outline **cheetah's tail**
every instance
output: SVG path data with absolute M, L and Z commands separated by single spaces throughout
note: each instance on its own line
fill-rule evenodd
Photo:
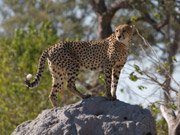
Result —
M 30 81 L 32 77 L 32 75 L 30 74 L 27 75 L 25 81 L 26 85 L 30 88 L 32 88 L 36 86 L 37 86 L 41 79 L 42 73 L 43 73 L 46 60 L 46 59 L 48 56 L 48 50 L 45 50 L 40 57 L 39 62 L 38 68 L 35 79 L 31 82 Z

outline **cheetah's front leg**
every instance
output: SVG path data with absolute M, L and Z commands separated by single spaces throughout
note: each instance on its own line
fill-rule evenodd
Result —
M 111 94 L 111 82 L 112 78 L 111 80 L 112 76 L 112 69 L 110 65 L 106 65 L 105 69 L 104 70 L 105 77 L 106 91 L 106 96 L 108 100 L 114 100 L 114 99 Z
M 116 91 L 117 87 L 120 74 L 121 70 L 123 67 L 123 65 L 116 64 L 113 68 L 112 71 L 112 85 L 111 94 L 114 99 L 118 98 L 116 96 Z

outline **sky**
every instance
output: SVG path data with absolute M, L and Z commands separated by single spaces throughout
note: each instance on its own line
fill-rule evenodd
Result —
M 1 23 L 3 19 L 2 15 L 0 13 L 0 32 L 4 31 L 3 30 L 1 26 Z M 0 5 L 2 5 L 2 1 L 0 0 Z
M 145 107 L 152 103 L 157 102 L 163 103 L 163 96 L 164 98 L 163 92 L 161 88 L 154 84 L 151 84 L 145 81 L 139 80 L 138 80 L 135 82 L 131 81 L 128 76 L 131 72 L 135 71 L 133 67 L 134 64 L 139 65 L 143 65 L 137 60 L 129 60 L 131 61 L 127 61 L 124 67 L 120 76 L 119 82 L 117 90 L 117 96 L 119 100 L 133 104 L 140 104 Z M 177 62 L 175 62 L 175 67 L 173 75 L 172 75 L 177 82 L 178 83 L 180 83 L 180 54 L 176 56 Z M 139 67 L 142 69 L 147 69 L 151 70 L 152 64 L 151 62 L 143 62 L 145 63 L 144 67 Z M 172 81 L 171 83 L 171 87 L 178 91 L 179 90 L 179 86 Z M 142 85 L 146 87 L 146 88 L 142 90 L 138 89 L 138 85 L 139 86 Z M 164 80 L 164 78 L 160 76 L 156 76 L 162 81 L 159 82 L 163 82 Z M 175 92 L 171 92 L 172 97 L 176 98 L 175 97 Z M 158 52 L 156 49 L 156 53 L 160 55 L 162 55 L 160 51 Z M 123 93 L 119 91 L 124 88 L 127 89 L 123 91 Z M 145 57 L 142 59 L 145 61 L 147 61 Z M 156 74 L 158 73 L 154 72 L 155 75 L 158 75 Z M 127 84 L 129 88 L 126 88 Z M 141 77 L 143 77 L 142 75 Z M 152 70 L 153 72 L 153 69 Z

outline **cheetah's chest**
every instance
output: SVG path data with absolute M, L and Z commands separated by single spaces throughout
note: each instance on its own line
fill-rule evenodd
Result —
M 112 65 L 115 65 L 117 63 L 121 63 L 119 64 L 124 65 L 127 59 L 128 55 L 129 52 L 126 50 L 120 50 L 122 51 L 112 52 L 110 55 L 110 60 Z

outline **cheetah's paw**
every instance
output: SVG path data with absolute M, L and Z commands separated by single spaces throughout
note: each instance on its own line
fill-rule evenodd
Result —
M 90 98 L 92 96 L 89 94 L 85 94 L 87 95 L 84 95 L 83 99 Z
M 116 100 L 116 97 L 109 96 L 111 97 L 107 97 L 107 100 L 112 101 Z

